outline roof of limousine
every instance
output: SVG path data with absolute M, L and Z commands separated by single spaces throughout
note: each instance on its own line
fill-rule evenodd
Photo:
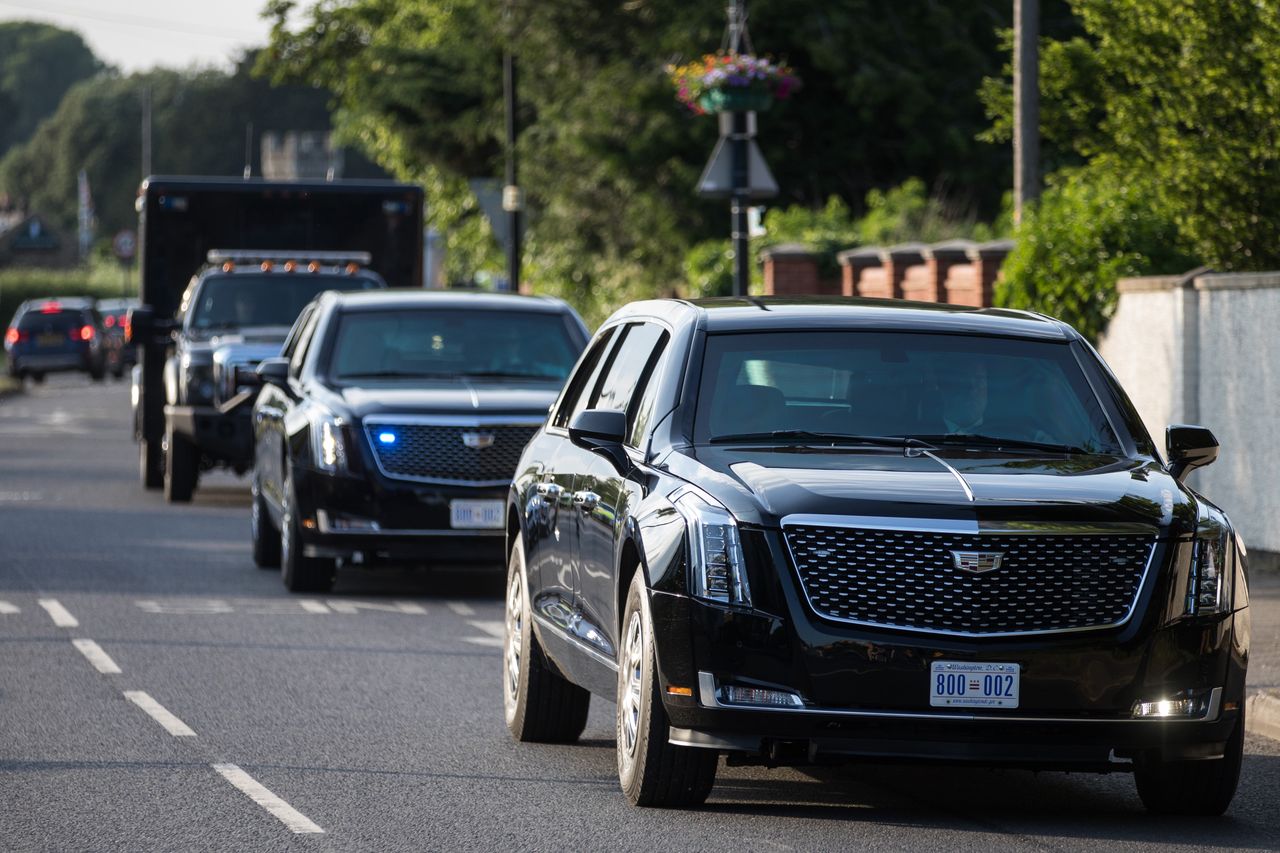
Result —
M 614 314 L 610 320 L 646 316 L 664 318 L 671 322 L 690 322 L 702 317 L 709 332 L 799 329 L 803 330 L 857 328 L 891 331 L 927 331 L 998 335 L 1061 340 L 1073 339 L 1077 334 L 1066 324 L 1046 316 L 1029 312 L 1005 309 L 979 309 L 955 305 L 897 300 L 830 297 L 725 297 L 690 300 L 668 299 L 642 301 L 629 304 Z
M 344 310 L 351 309 L 359 310 L 416 309 L 427 307 L 446 309 L 455 308 L 529 311 L 547 313 L 562 313 L 569 310 L 567 304 L 558 298 L 504 293 L 465 291 L 437 291 L 404 288 L 391 289 L 336 292 L 325 295 L 339 303 Z

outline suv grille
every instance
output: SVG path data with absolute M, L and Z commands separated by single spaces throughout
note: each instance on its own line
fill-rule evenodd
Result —
M 1103 628 L 1124 623 L 1133 609 L 1154 544 L 1153 535 L 986 535 L 942 532 L 874 530 L 819 526 L 788 525 L 784 532 L 809 603 L 818 616 L 861 624 L 965 635 L 1021 634 Z M 1001 553 L 999 568 L 990 570 L 991 559 L 983 559 L 981 574 L 957 568 L 953 551 Z
M 498 485 L 510 482 L 523 449 L 538 427 L 531 425 L 440 425 L 387 421 L 365 422 L 365 430 L 379 468 L 386 476 L 399 479 L 467 485 Z M 380 439 L 385 434 L 391 434 L 395 441 L 388 443 Z

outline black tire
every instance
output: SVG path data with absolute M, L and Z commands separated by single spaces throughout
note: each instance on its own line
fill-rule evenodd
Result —
M 576 742 L 585 728 L 590 700 L 590 692 L 562 677 L 554 668 L 541 649 L 532 628 L 530 597 L 526 586 L 523 544 L 518 539 L 509 563 L 507 590 L 506 627 L 503 661 L 503 699 L 506 724 L 514 739 L 521 742 L 564 743 Z
M 643 572 L 637 571 L 630 587 L 622 621 L 623 630 L 620 639 L 616 722 L 618 775 L 623 792 L 632 805 L 652 807 L 687 807 L 701 805 L 707 798 L 714 784 L 719 758 L 717 750 L 671 745 L 668 740 L 669 722 L 660 694 L 656 670 L 656 656 Z
M 197 483 L 199 454 L 195 445 L 184 435 L 173 430 L 170 424 L 166 429 L 166 442 L 163 484 L 166 502 L 175 503 L 185 503 L 190 501 Z
M 252 488 L 251 518 L 250 522 L 253 560 L 256 566 L 263 569 L 279 568 L 281 563 L 281 538 L 272 521 L 258 482 L 255 477 Z
M 33 383 L 38 385 L 44 383 L 46 374 L 37 372 L 27 374 Z
M 162 488 L 164 484 L 164 468 L 162 448 L 159 442 L 150 442 L 145 439 L 139 439 L 139 473 L 140 481 L 145 489 L 153 490 Z
M 280 560 L 282 583 L 292 592 L 326 592 L 332 589 L 336 567 L 336 560 L 305 556 L 299 533 L 295 497 L 291 473 L 286 472 L 282 493 L 284 501 L 280 538 Z
M 104 381 L 106 374 L 105 365 L 97 365 L 99 366 L 90 368 L 89 375 L 92 381 L 96 382 L 100 382 Z
M 1245 726 L 1243 702 L 1236 728 L 1227 742 L 1222 759 L 1194 761 L 1163 761 L 1151 756 L 1142 756 L 1135 762 L 1134 775 L 1138 793 L 1147 810 L 1155 814 L 1210 816 L 1219 816 L 1226 811 L 1237 789 L 1242 764 Z

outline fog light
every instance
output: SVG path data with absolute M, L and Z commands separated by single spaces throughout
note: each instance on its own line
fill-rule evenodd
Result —
M 379 522 L 369 519 L 341 514 L 331 514 L 321 509 L 317 514 L 321 533 L 338 533 L 377 532 L 381 530 Z
M 734 685 L 724 685 L 720 687 L 718 697 L 723 704 L 734 705 L 746 705 L 770 707 L 796 708 L 803 707 L 803 702 L 797 694 L 791 692 L 771 689 Z
M 1184 691 L 1169 697 L 1135 702 L 1132 711 L 1133 718 L 1205 719 L 1216 716 L 1221 695 L 1221 688 L 1214 688 L 1210 690 Z

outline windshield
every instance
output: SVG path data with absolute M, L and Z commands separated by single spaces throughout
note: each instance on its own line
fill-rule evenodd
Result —
M 573 367 L 580 350 L 563 315 L 552 313 L 458 309 L 442 310 L 426 307 L 420 309 L 348 312 L 341 316 L 329 364 L 329 375 L 336 380 L 427 377 L 524 378 L 562 382 Z
M 1069 346 L 1064 343 L 942 334 L 841 331 L 708 335 L 695 423 L 695 441 L 758 441 L 772 437 L 780 441 L 830 443 L 861 436 L 870 444 L 886 437 L 914 438 L 936 445 L 1078 452 L 1120 453 L 1120 445 Z
M 211 276 L 202 283 L 196 295 L 196 300 L 188 309 L 187 327 L 193 329 L 212 329 L 258 326 L 292 326 L 302 308 L 318 295 L 327 290 L 367 290 L 381 287 L 380 283 L 371 278 L 294 273 L 290 274 L 279 273 L 262 275 L 242 274 Z

